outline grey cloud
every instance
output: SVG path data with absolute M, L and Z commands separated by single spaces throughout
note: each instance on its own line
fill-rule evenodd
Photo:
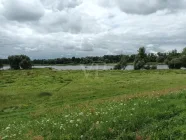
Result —
M 38 30 L 49 32 L 70 32 L 75 33 L 80 32 L 82 27 L 81 21 L 81 16 L 72 11 L 58 11 L 56 12 L 50 12 L 45 14 L 45 16 L 43 16 L 39 22 L 39 26 L 40 25 Z
M 30 56 L 33 58 L 52 58 L 61 57 L 61 55 L 67 56 L 69 54 L 80 56 L 112 54 L 129 53 L 136 53 L 136 50 L 141 46 L 147 47 L 148 52 L 166 51 L 177 48 L 180 50 L 186 46 L 185 36 L 186 38 L 186 19 L 185 0 L 179 0 L 175 1 L 167 0 L 121 0 L 52 0 L 28 0 L 0 0 L 0 50 L 0 57 L 4 57 L 13 54 L 25 54 Z M 175 9 L 178 12 L 168 12 Z M 27 6 L 29 2 L 31 5 Z
M 46 8 L 56 9 L 61 11 L 65 9 L 72 8 L 74 8 L 82 3 L 82 0 L 41 0 L 41 1 Z
M 81 1 L 77 0 L 63 0 L 61 1 L 60 1 L 58 6 L 57 7 L 59 10 L 63 10 L 65 8 L 73 8 L 79 5 L 80 3 L 81 5 Z
M 4 9 L 4 15 L 7 19 L 11 20 L 22 21 L 32 21 L 39 20 L 44 14 L 44 9 L 42 5 L 39 0 L 31 0 L 27 1 L 23 0 L 5 0 L 3 1 Z
M 172 10 L 181 9 L 186 7 L 186 1 L 184 0 L 117 0 L 117 3 L 121 10 L 127 13 L 134 14 L 149 14 L 157 12 L 159 10 L 169 9 Z

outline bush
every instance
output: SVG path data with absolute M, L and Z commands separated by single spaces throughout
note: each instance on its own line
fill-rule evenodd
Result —
M 114 70 L 121 70 L 122 68 L 120 64 L 118 64 L 114 66 Z
M 151 68 L 152 70 L 157 69 L 157 66 L 156 65 L 152 65 Z
M 134 65 L 134 70 L 139 70 L 143 68 L 144 68 L 145 62 L 144 60 L 135 60 Z
M 152 70 L 157 69 L 157 66 L 155 65 L 149 66 L 151 65 L 146 65 L 145 64 L 144 69 L 148 70 Z
M 182 67 L 185 67 L 186 69 L 186 55 L 184 55 L 180 57 L 180 59 L 182 63 Z
M 168 62 L 168 65 L 169 69 L 180 69 L 182 66 L 182 62 L 180 58 L 176 58 L 172 59 L 172 60 Z
M 127 65 L 128 60 L 127 56 L 122 55 L 121 58 L 120 62 L 116 65 L 114 66 L 114 70 L 118 70 L 125 69 Z
M 0 61 L 0 69 L 3 68 L 3 64 L 1 60 Z
M 29 61 L 25 59 L 20 62 L 20 67 L 23 69 L 31 69 L 32 66 L 30 61 Z
M 9 56 L 8 58 L 10 65 L 11 69 L 13 69 L 17 70 L 21 68 L 23 69 L 27 69 L 31 68 L 31 61 L 29 57 L 25 55 L 11 55 L 13 56 Z
M 145 64 L 144 69 L 149 70 L 151 69 L 150 65 L 146 65 Z

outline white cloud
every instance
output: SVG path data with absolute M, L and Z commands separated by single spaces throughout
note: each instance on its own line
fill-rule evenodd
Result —
M 127 53 L 135 53 L 138 47 L 142 46 L 146 46 L 149 52 L 165 51 L 177 48 L 181 51 L 181 48 L 186 46 L 185 36 L 186 38 L 186 12 L 185 8 L 186 2 L 185 0 L 179 0 L 175 1 L 169 0 L 65 0 L 67 1 L 59 0 L 0 0 L 0 50 L 1 48 L 0 55 L 5 57 L 12 54 L 19 54 L 23 53 L 35 58 L 45 58 L 66 56 L 68 54 L 81 56 L 110 54 Z

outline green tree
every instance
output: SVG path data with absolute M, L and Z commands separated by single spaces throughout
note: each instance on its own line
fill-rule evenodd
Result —
M 31 65 L 31 61 L 29 57 L 25 55 L 11 55 L 13 56 L 9 56 L 8 58 L 11 69 L 13 69 L 17 70 L 21 68 L 24 69 L 28 69 L 32 67 Z
M 127 65 L 128 59 L 129 58 L 125 55 L 121 55 L 121 59 L 119 63 L 116 65 L 115 65 L 114 69 L 117 70 L 125 69 Z
M 182 66 L 182 62 L 180 58 L 173 58 L 172 60 L 168 62 L 168 67 L 171 69 L 180 69 Z
M 180 59 L 182 63 L 182 67 L 185 67 L 186 69 L 186 47 L 185 47 L 182 52 L 181 55 Z
M 122 55 L 121 57 L 120 64 L 122 69 L 125 69 L 127 67 L 128 57 L 126 55 Z
M 186 47 L 185 47 L 182 52 L 182 55 L 186 55 Z
M 146 48 L 142 47 L 140 49 L 139 47 L 138 53 L 135 58 L 134 64 L 134 68 L 135 70 L 139 70 L 143 68 L 144 68 L 145 65 L 147 61 L 146 62 L 147 55 L 145 51 L 145 49 Z
M 182 63 L 182 67 L 185 67 L 186 69 L 186 55 L 182 55 L 180 58 L 180 59 Z
M 31 61 L 27 60 L 28 59 L 23 59 L 20 63 L 20 67 L 23 69 L 31 69 L 32 68 Z
M 1 59 L 0 62 L 0 69 L 3 68 L 3 64 Z

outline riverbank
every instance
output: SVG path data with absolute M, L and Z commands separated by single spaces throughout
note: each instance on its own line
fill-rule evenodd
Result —
M 91 139 L 114 139 L 118 138 L 123 139 L 136 139 L 136 137 L 156 139 L 160 138 L 164 139 L 168 136 L 175 138 L 183 137 L 186 124 L 184 123 L 185 105 L 186 71 L 182 70 L 160 70 L 138 71 L 79 71 L 58 71 L 47 69 L 31 69 L 33 70 L 4 71 L 0 71 L 0 101 L 0 137 L 7 140 L 30 139 Z

